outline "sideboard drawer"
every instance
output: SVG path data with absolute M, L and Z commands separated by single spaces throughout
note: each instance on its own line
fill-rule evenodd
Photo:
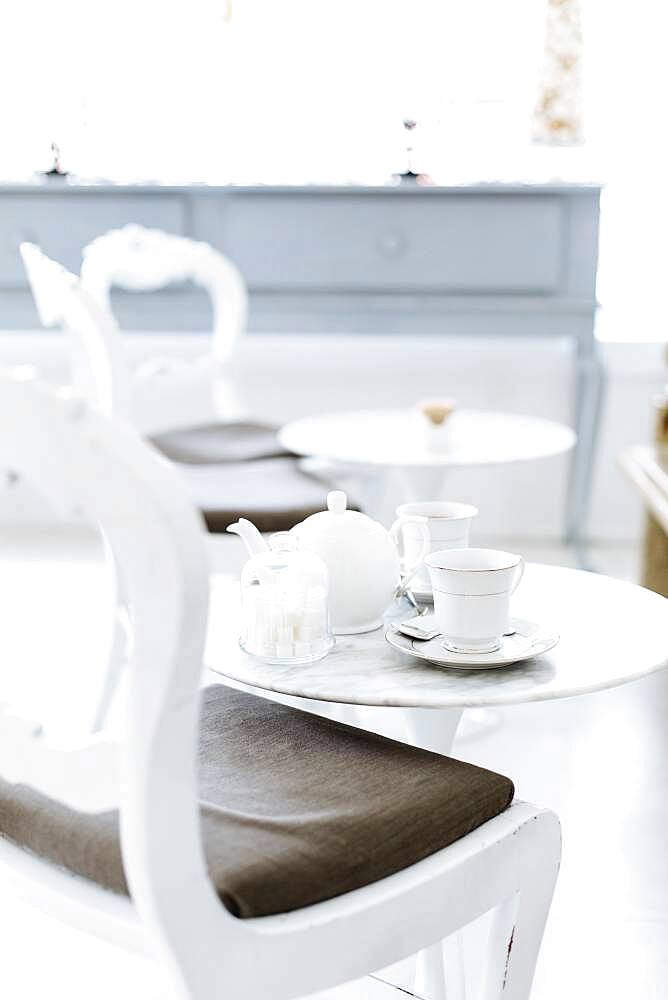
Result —
M 378 195 L 336 194 L 233 194 L 222 215 L 221 247 L 238 264 L 251 288 L 310 290 L 419 290 L 458 293 L 498 293 L 506 292 L 551 293 L 558 289 L 562 254 L 563 203 L 552 194 L 528 195 L 486 194 L 478 195 L 416 193 L 410 196 L 389 192 Z
M 20 243 L 25 240 L 38 244 L 45 252 L 76 273 L 80 270 L 82 248 L 94 238 L 111 229 L 133 222 L 181 234 L 185 232 L 185 200 L 178 196 L 150 195 L 77 193 L 62 192 L 57 194 L 30 194 L 1 198 L 0 203 L 0 287 L 11 288 L 26 286 L 26 278 L 18 248 Z

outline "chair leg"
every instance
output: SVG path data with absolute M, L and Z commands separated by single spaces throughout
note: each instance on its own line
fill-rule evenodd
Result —
M 495 908 L 493 915 L 489 936 L 488 949 L 489 953 L 485 971 L 483 994 L 483 1000 L 499 1000 L 503 993 L 507 977 L 507 971 L 514 944 L 515 923 L 517 918 L 519 897 L 515 895 Z
M 466 994 L 464 968 L 463 943 L 461 932 L 457 931 L 448 938 L 418 953 L 414 985 L 415 994 L 428 1000 L 465 1000 Z
M 559 826 L 554 814 L 545 814 L 534 821 L 542 826 L 534 843 L 530 845 L 523 863 L 523 876 L 518 893 L 495 908 L 489 942 L 489 954 L 483 991 L 483 1000 L 529 1000 L 538 955 L 558 873 L 561 850 Z

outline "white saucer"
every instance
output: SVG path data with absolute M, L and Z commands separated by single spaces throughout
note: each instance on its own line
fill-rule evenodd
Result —
M 511 636 L 504 636 L 499 649 L 490 653 L 456 653 L 446 650 L 443 645 L 443 637 L 439 636 L 429 640 L 416 640 L 390 629 L 385 632 L 386 641 L 397 650 L 438 665 L 463 669 L 492 669 L 523 661 L 542 654 L 554 647 L 559 642 L 559 634 L 530 621 L 512 618 L 509 623 L 516 633 Z M 429 627 L 435 616 L 428 612 L 423 617 L 425 627 Z

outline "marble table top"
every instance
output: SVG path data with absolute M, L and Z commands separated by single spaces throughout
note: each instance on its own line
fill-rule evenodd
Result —
M 435 666 L 396 651 L 385 642 L 384 629 L 358 636 L 338 637 L 335 649 L 324 660 L 305 666 L 271 666 L 244 654 L 237 643 L 238 585 L 231 576 L 214 575 L 206 662 L 210 669 L 234 681 L 276 693 L 344 704 L 414 708 L 457 708 L 501 705 L 563 698 L 613 687 L 639 678 L 668 665 L 668 599 L 633 584 L 593 573 L 529 563 L 522 583 L 513 599 L 512 615 L 545 624 L 559 632 L 562 640 L 549 652 L 526 662 L 493 670 L 461 671 Z
M 576 437 L 571 429 L 557 422 L 535 417 L 477 410 L 461 410 L 454 411 L 446 424 L 448 440 L 442 449 L 434 450 L 429 447 L 423 415 L 416 410 L 367 410 L 326 414 L 301 419 L 283 426 L 279 438 L 285 447 L 297 454 L 356 464 L 383 466 L 424 466 L 428 467 L 502 464 L 551 456 L 567 451 L 575 444 Z

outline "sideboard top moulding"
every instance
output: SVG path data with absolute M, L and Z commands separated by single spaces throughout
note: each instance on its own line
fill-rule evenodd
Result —
M 16 183 L 0 182 L 0 196 L 12 194 L 95 194 L 115 192 L 123 193 L 154 194 L 170 193 L 194 195 L 251 194 L 332 195 L 371 194 L 384 196 L 413 197 L 432 197 L 436 195 L 461 194 L 527 194 L 566 193 L 573 194 L 597 192 L 603 187 L 600 183 L 590 182 L 581 183 L 560 181 L 545 183 L 519 182 L 479 182 L 446 186 L 395 185 L 389 184 L 380 186 L 352 184 L 348 185 L 231 185 L 217 186 L 197 183 L 181 185 L 141 183 L 80 182 L 75 180 L 35 180 L 34 182 Z

